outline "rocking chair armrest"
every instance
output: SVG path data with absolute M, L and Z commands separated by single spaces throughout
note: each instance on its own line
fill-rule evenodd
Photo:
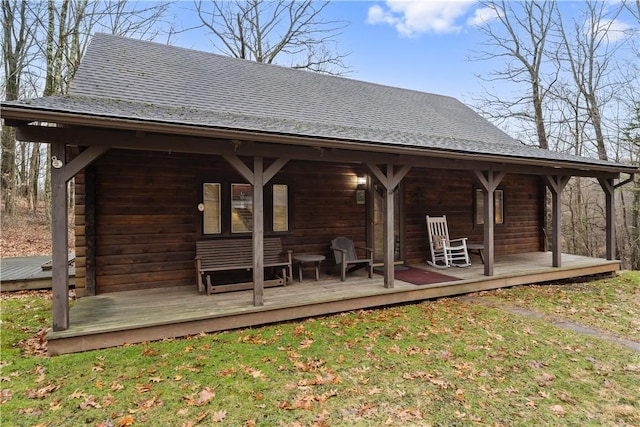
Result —
M 466 238 L 459 238 L 453 239 L 449 239 L 449 242 L 456 242 L 458 241 L 465 242 L 467 242 L 465 241 L 469 239 L 465 237 Z

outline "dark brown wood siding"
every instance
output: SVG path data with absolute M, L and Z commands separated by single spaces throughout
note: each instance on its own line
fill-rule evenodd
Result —
M 283 238 L 284 247 L 294 250 L 294 253 L 312 253 L 325 255 L 328 261 L 322 264 L 326 267 L 332 263 L 333 255 L 329 248 L 331 240 L 338 236 L 346 236 L 354 240 L 357 246 L 366 246 L 366 205 L 356 203 L 357 176 L 365 174 L 359 166 L 321 162 L 290 162 L 275 179 L 281 179 L 286 183 L 290 183 L 293 194 L 293 234 Z
M 96 283 L 97 293 L 170 286 L 195 286 L 195 240 L 201 237 L 201 219 L 196 205 L 201 201 L 201 186 L 203 182 L 243 182 L 239 175 L 221 158 L 214 156 L 196 156 L 177 154 L 112 150 L 95 163 L 96 185 Z M 356 204 L 355 191 L 355 175 L 361 171 L 350 166 L 319 163 L 291 162 L 274 178 L 273 182 L 288 184 L 292 193 L 292 231 L 281 235 L 284 247 L 299 252 L 322 253 L 329 256 L 329 240 L 336 235 L 347 235 L 363 245 L 366 239 L 365 224 L 365 206 Z M 81 218 L 77 223 L 77 233 L 81 235 L 84 223 Z M 84 208 L 79 204 L 75 212 L 81 214 Z M 82 202 L 80 192 L 76 195 L 78 202 Z
M 190 285 L 194 284 L 194 245 L 196 233 L 195 215 L 196 209 L 195 204 L 197 188 L 194 184 L 198 160 L 189 156 L 164 153 L 143 153 L 131 151 L 110 151 L 95 164 L 96 181 L 96 283 L 97 293 L 152 287 Z
M 415 168 L 404 179 L 405 215 L 405 261 L 410 263 L 425 262 L 429 254 L 427 239 L 425 215 L 436 216 L 447 215 L 450 237 L 468 237 L 470 242 L 479 243 L 483 241 L 483 225 L 474 225 L 474 193 L 476 188 L 480 188 L 471 172 L 422 169 Z M 544 185 L 538 177 L 529 175 L 506 175 L 498 189 L 504 189 L 504 224 L 495 225 L 495 255 L 520 253 L 543 250 L 543 219 Z
M 224 159 L 214 156 L 111 150 L 95 163 L 95 253 L 96 293 L 173 286 L 195 286 L 195 240 L 201 237 L 201 215 L 196 206 L 201 202 L 202 182 L 244 182 Z M 340 235 L 349 236 L 359 245 L 365 246 L 367 233 L 366 205 L 356 203 L 356 177 L 365 173 L 359 165 L 318 162 L 290 161 L 275 177 L 271 183 L 289 184 L 291 195 L 291 231 L 279 234 L 284 248 L 299 253 L 320 253 L 328 257 L 322 269 L 330 269 L 333 263 L 329 245 L 331 239 Z M 427 255 L 425 215 L 448 215 L 451 235 L 469 237 L 471 241 L 482 242 L 482 228 L 473 225 L 473 191 L 476 186 L 470 172 L 420 169 L 415 167 L 405 179 L 401 187 L 406 205 L 402 214 L 405 222 L 405 262 L 424 262 Z M 505 191 L 505 224 L 496 227 L 496 255 L 540 250 L 542 246 L 542 200 L 544 188 L 536 176 L 507 176 L 501 186 Z M 77 254 L 84 255 L 83 218 L 76 218 Z M 80 178 L 76 184 L 76 216 L 81 217 L 83 210 L 83 182 Z
M 76 295 L 80 297 L 86 295 L 86 259 L 87 243 L 85 235 L 86 224 L 85 213 L 85 176 L 84 172 L 79 172 L 74 179 L 74 222 L 75 254 L 75 278 L 74 282 L 76 291 Z

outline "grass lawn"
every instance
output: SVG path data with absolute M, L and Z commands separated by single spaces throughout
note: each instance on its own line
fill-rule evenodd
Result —
M 171 426 L 219 425 L 236 426 L 323 426 L 422 425 L 557 426 L 640 426 L 640 354 L 601 340 L 554 327 L 545 321 L 511 314 L 503 310 L 449 298 L 375 310 L 367 310 L 262 327 L 47 358 L 39 354 L 41 331 L 51 323 L 51 301 L 48 292 L 2 295 L 1 425 L 13 426 L 127 426 L 132 425 Z M 626 272 L 618 278 L 581 284 L 520 287 L 485 294 L 489 297 L 577 320 L 634 340 L 639 340 L 640 273 Z
M 496 301 L 506 301 L 516 306 L 537 311 L 547 315 L 566 319 L 614 334 L 621 337 L 635 341 L 640 343 L 640 271 L 629 271 L 617 277 L 604 281 L 594 281 L 582 283 L 555 285 L 533 285 L 515 289 L 499 290 L 482 293 L 483 297 L 488 297 Z

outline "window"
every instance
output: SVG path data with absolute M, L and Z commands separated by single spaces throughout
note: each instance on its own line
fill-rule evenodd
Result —
M 288 185 L 277 184 L 272 187 L 273 193 L 273 209 L 272 213 L 273 219 L 273 232 L 284 232 L 289 231 L 289 210 L 288 189 Z
M 252 231 L 253 221 L 253 189 L 251 184 L 231 184 L 231 233 L 247 233 Z
M 204 207 L 203 212 L 203 234 L 217 234 L 221 233 L 221 187 L 219 183 L 205 183 L 203 186 L 203 203 Z
M 500 190 L 495 190 L 494 195 L 495 224 L 504 224 L 504 194 L 503 190 L 499 189 Z M 475 220 L 476 224 L 480 225 L 484 224 L 484 193 L 482 189 L 476 189 L 475 194 Z
M 203 214 L 202 232 L 206 235 L 223 234 L 236 234 L 251 233 L 253 229 L 253 185 L 242 183 L 203 183 L 203 202 L 200 208 Z M 290 213 L 289 186 L 285 184 L 275 184 L 265 188 L 265 232 L 288 232 L 290 228 Z

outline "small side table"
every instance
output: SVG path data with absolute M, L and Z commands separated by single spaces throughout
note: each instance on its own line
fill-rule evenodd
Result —
M 472 251 L 476 251 L 479 255 L 483 264 L 484 264 L 484 244 L 480 243 L 467 243 L 467 248 L 470 254 Z
M 325 256 L 321 255 L 313 254 L 300 254 L 298 255 L 294 255 L 293 259 L 298 262 L 299 281 L 302 282 L 302 272 L 304 263 L 314 263 L 315 271 L 315 278 L 317 282 L 319 279 L 319 266 L 322 261 L 325 260 Z

